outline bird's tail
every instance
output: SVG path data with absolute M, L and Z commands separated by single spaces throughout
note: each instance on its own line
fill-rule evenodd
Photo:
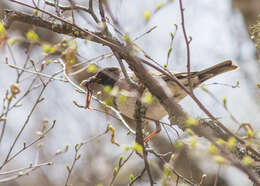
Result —
M 195 74 L 198 75 L 200 83 L 201 83 L 213 77 L 223 73 L 226 72 L 234 70 L 238 68 L 239 68 L 239 67 L 233 64 L 231 60 L 226 60 L 228 61 L 225 61 L 216 65 L 201 71 L 197 72 L 199 74 Z

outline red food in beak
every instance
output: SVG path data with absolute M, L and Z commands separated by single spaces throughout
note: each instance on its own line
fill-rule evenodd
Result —
M 90 88 L 89 87 L 90 83 L 92 83 L 92 81 L 86 80 L 85 80 L 81 82 L 80 85 L 81 86 L 87 87 L 86 88 L 86 102 L 85 107 L 86 109 L 90 109 L 90 106 L 89 106 L 91 102 L 93 93 L 92 92 Z

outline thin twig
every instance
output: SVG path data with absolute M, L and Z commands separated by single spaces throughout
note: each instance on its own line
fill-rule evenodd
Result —
M 0 145 L 3 139 L 6 128 L 7 122 L 7 117 L 10 107 L 11 103 L 13 99 L 7 99 L 8 102 L 7 105 L 6 111 L 4 115 L 6 119 L 4 120 L 1 132 L 0 139 Z M 32 45 L 31 43 L 27 49 L 27 52 L 26 59 L 24 63 L 24 68 L 25 68 L 29 60 L 29 58 L 31 51 Z M 12 53 L 11 47 L 8 47 L 9 51 L 10 54 L 14 64 L 17 64 L 16 59 L 14 56 L 13 51 Z M 19 72 L 19 71 L 15 70 L 17 71 L 16 83 L 18 84 L 20 81 L 20 79 L 24 71 Z M 4 108 L 4 103 L 3 106 Z
M 54 0 L 55 8 L 55 9 L 57 16 L 61 17 L 61 14 L 59 4 L 59 0 Z
M 51 127 L 47 130 L 39 137 L 29 144 L 28 145 L 24 143 L 24 144 L 23 148 L 18 151 L 11 156 L 5 159 L 5 160 L 1 166 L 0 169 L 1 170 L 5 165 L 16 157 L 24 151 L 44 138 L 54 127 L 56 123 L 56 121 L 53 121 L 53 123 Z M 12 150 L 8 151 L 11 152 L 11 151 Z
M 101 27 L 102 31 L 103 31 L 107 34 L 105 35 L 111 35 L 111 34 L 108 29 L 106 22 L 105 16 L 105 12 L 103 6 L 103 0 L 98 0 L 99 4 L 99 11 L 101 18 L 101 24 L 100 22 L 102 29 Z
M 190 65 L 191 67 L 190 60 L 190 41 L 189 43 L 188 39 L 185 26 L 184 14 L 184 10 L 182 2 L 182 0 L 179 0 L 179 4 L 181 13 L 181 21 L 182 29 L 184 36 L 186 46 L 187 58 L 187 65 L 188 81 L 190 89 L 191 94 L 193 92 L 193 88 L 192 86 L 190 72 L 191 74 Z
M 72 19 L 72 23 L 75 24 L 75 17 L 74 13 L 75 5 L 74 1 L 70 0 L 68 0 L 72 9 L 71 10 Z
M 66 165 L 68 166 L 66 167 L 68 172 L 68 175 L 65 182 L 65 186 L 69 186 L 70 185 L 69 182 L 70 176 L 71 178 L 72 171 L 77 161 L 80 159 L 81 155 L 80 153 L 79 155 L 79 151 L 80 149 L 83 145 L 81 142 L 80 144 L 76 144 L 75 147 L 75 152 L 73 161 L 71 166 Z
M 161 154 L 156 152 L 152 149 L 147 149 L 149 152 L 153 154 L 161 160 L 164 164 L 168 164 L 169 162 L 164 159 L 166 157 L 168 157 L 173 154 L 172 152 L 164 153 L 166 154 Z M 176 178 L 181 178 L 185 182 L 190 185 L 195 186 L 196 184 L 191 181 L 180 174 L 172 167 L 172 164 L 171 162 L 170 164 L 171 166 L 169 167 L 172 172 L 178 177 Z
M 120 55 L 116 52 L 115 51 L 113 52 L 120 66 L 125 78 L 127 83 L 132 87 L 136 89 L 137 89 L 137 85 L 132 81 L 127 72 L 121 58 L 120 59 Z
M 90 14 L 97 24 L 98 23 L 100 22 L 95 13 L 93 9 L 93 0 L 89 0 L 89 8 L 88 9 Z
M 221 165 L 218 165 L 218 167 L 215 180 L 214 182 L 214 186 L 217 186 L 218 185 L 218 181 L 221 167 Z
M 131 186 L 138 180 L 142 178 L 146 170 L 145 168 L 144 168 L 139 175 L 134 178 L 129 184 L 129 186 Z
M 114 182 L 116 178 L 117 177 L 120 170 L 126 163 L 131 157 L 133 155 L 134 151 L 132 151 L 123 162 L 122 162 L 121 158 L 119 161 L 118 166 L 116 170 L 116 171 L 113 172 L 113 176 L 111 181 L 109 185 L 113 185 Z
M 20 67 L 10 64 L 8 64 L 8 66 L 15 69 L 22 70 L 24 72 L 33 73 L 31 74 L 36 74 L 36 75 L 48 78 L 52 78 L 50 79 L 55 80 L 66 82 L 68 82 L 66 79 L 53 77 L 52 75 L 45 74 L 40 72 L 28 70 L 22 67 Z
M 79 153 L 81 148 L 85 145 L 91 142 L 104 135 L 107 132 L 104 132 L 100 134 L 90 138 L 90 139 L 84 141 L 78 144 L 76 144 L 74 148 L 75 150 L 74 158 L 72 163 L 70 167 L 69 165 L 66 166 L 68 173 L 65 183 L 65 186 L 71 185 L 69 183 L 70 178 L 72 174 L 72 172 L 75 166 L 77 161 L 81 158 L 81 154 Z
M 13 108 L 18 107 L 19 103 L 30 93 L 34 90 L 35 90 L 41 86 L 35 86 L 33 87 L 34 84 L 37 78 L 34 78 L 28 88 L 22 96 L 18 99 L 17 100 L 9 109 L 5 109 L 7 110 L 1 114 L 0 117 L 1 119 L 5 114 L 6 116 L 7 112 L 11 111 Z
M 23 176 L 25 176 L 29 174 L 30 172 L 34 171 L 39 168 L 45 166 L 49 166 L 54 164 L 51 162 L 45 162 L 47 163 L 43 163 L 32 165 L 29 166 L 29 167 L 18 169 L 12 171 L 1 173 L 2 175 L 7 174 L 15 173 L 18 172 L 17 175 L 11 176 L 6 178 L 0 179 L 0 183 L 3 183 L 13 181 Z
M 31 42 L 29 46 L 27 49 L 26 54 L 27 54 L 26 57 L 23 67 L 23 68 L 24 70 L 25 69 L 29 61 L 31 55 L 32 49 L 33 44 Z M 16 84 L 17 82 L 18 84 L 21 77 L 24 72 L 23 70 L 22 69 L 22 71 L 18 73 L 16 80 Z
M 47 84 L 43 84 L 43 87 L 36 100 L 33 106 L 24 123 L 22 127 L 15 138 L 12 144 L 4 161 L 4 162 L 0 168 L 1 170 L 5 164 L 5 162 L 9 161 L 9 158 L 13 149 L 15 145 L 25 128 L 28 124 L 34 111 L 37 106 L 42 100 L 41 96 L 42 96 L 43 93 L 47 87 L 47 86 L 52 80 L 52 78 L 49 78 L 47 82 L 45 83 Z M 55 73 L 54 73 L 52 77 L 54 77 L 61 72 L 57 72 Z
M 152 93 L 153 94 L 161 101 L 162 101 L 162 104 L 169 113 L 171 115 L 172 115 L 177 112 L 181 115 L 177 115 L 179 119 L 180 118 L 185 119 L 187 116 L 174 101 L 170 101 L 164 91 L 158 86 L 154 86 L 157 85 L 153 78 L 147 75 L 146 71 L 140 63 L 145 61 L 135 56 L 131 56 L 125 47 L 123 47 L 118 43 L 113 42 L 110 40 L 106 42 L 104 42 L 102 38 L 98 37 L 93 37 L 93 38 L 96 42 L 104 44 L 114 49 L 116 48 L 119 51 L 121 56 L 127 61 L 130 66 L 134 69 L 137 76 Z M 215 120 L 213 115 L 200 103 L 198 99 L 183 86 L 177 79 L 172 77 L 174 82 L 178 82 L 176 83 L 181 86 L 194 100 L 199 106 L 208 116 L 214 120 Z M 223 124 L 218 121 L 218 124 L 228 135 L 233 136 L 237 139 L 240 143 L 245 145 L 244 141 L 240 139 L 227 129 Z M 250 147 L 246 147 L 248 151 L 251 151 L 254 156 L 258 156 L 259 158 L 259 153 L 258 153 L 253 149 L 249 146 Z M 257 181 L 253 175 L 249 177 Z M 53 15 L 51 16 L 59 20 L 64 21 L 61 19 L 57 18 Z M 28 7 L 28 5 L 18 2 L 19 3 L 20 4 Z M 201 132 L 197 131 L 199 135 Z M 243 169 L 243 171 L 247 171 L 246 169 Z M 17 1 L 12 0 L 13 2 L 17 2 Z M 47 12 L 47 15 L 51 15 L 50 13 L 48 14 Z M 81 28 L 79 30 L 83 32 Z M 89 35 L 88 31 L 83 33 L 88 33 Z M 180 123 L 183 123 L 182 119 Z M 162 98 L 166 98 L 167 99 L 162 99 Z M 169 101 L 167 104 L 166 101 Z M 150 64 L 149 61 L 148 64 Z M 157 89 L 157 91 L 154 90 Z M 172 109 L 175 108 L 175 110 Z M 190 42 L 189 40 L 188 43 Z
M 8 99 L 7 106 L 6 107 L 7 113 L 6 111 L 3 117 L 5 118 L 2 124 L 2 128 L 0 138 L 0 145 L 3 139 L 6 128 L 7 122 L 8 110 L 10 109 L 11 101 L 13 101 Z
M 202 186 L 207 176 L 208 175 L 204 174 L 201 176 L 201 180 L 200 181 L 199 186 Z

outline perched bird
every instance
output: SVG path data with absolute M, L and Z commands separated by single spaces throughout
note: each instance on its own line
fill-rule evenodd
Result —
M 87 100 L 86 107 L 89 107 L 89 103 L 92 95 L 93 94 L 99 99 L 108 103 L 119 111 L 123 115 L 130 119 L 134 119 L 135 107 L 136 101 L 140 96 L 142 101 L 143 99 L 143 104 L 146 108 L 145 117 L 154 120 L 158 120 L 158 121 L 168 114 L 160 103 L 158 99 L 152 97 L 147 88 L 143 93 L 143 95 L 139 95 L 137 91 L 128 84 L 120 68 L 116 67 L 106 67 L 97 72 L 97 74 L 90 78 L 81 82 L 81 86 L 86 87 L 87 91 Z M 232 64 L 232 61 L 228 60 L 206 69 L 201 71 L 191 72 L 190 75 L 190 79 L 193 89 L 205 81 L 218 75 L 238 68 L 236 65 Z M 167 76 L 163 74 L 151 72 L 152 76 L 159 81 L 159 82 L 165 89 L 168 93 L 171 96 L 178 102 L 184 98 L 187 95 L 186 92 Z M 189 86 L 188 75 L 185 71 L 184 73 L 174 73 L 177 78 L 187 87 Z M 134 82 L 139 83 L 139 80 L 135 77 L 133 73 L 129 73 L 129 76 Z

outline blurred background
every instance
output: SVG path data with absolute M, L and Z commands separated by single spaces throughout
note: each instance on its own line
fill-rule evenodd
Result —
M 223 107 L 222 101 L 224 97 L 227 101 L 227 108 L 240 123 L 250 123 L 256 132 L 260 130 L 259 105 L 259 89 L 257 85 L 260 79 L 260 68 L 256 50 L 248 32 L 248 26 L 256 23 L 257 17 L 260 12 L 260 2 L 256 0 L 245 1 L 241 0 L 210 0 L 190 1 L 184 0 L 185 14 L 185 22 L 188 35 L 192 37 L 191 45 L 191 67 L 193 71 L 200 70 L 229 59 L 238 65 L 240 69 L 217 77 L 206 82 L 204 87 L 214 94 L 220 103 L 217 102 L 200 88 L 195 89 L 195 93 L 204 105 L 231 130 L 235 132 L 239 126 L 233 122 L 229 114 Z M 75 152 L 74 146 L 106 131 L 107 123 L 111 123 L 116 129 L 116 140 L 121 144 L 132 145 L 135 138 L 117 121 L 103 113 L 82 109 L 73 104 L 74 100 L 81 105 L 85 105 L 85 96 L 74 90 L 71 84 L 60 81 L 53 81 L 47 87 L 42 96 L 46 99 L 36 107 L 29 122 L 14 148 L 14 153 L 20 150 L 25 142 L 29 143 L 38 138 L 37 131 L 41 130 L 45 122 L 49 128 L 53 120 L 56 120 L 56 125 L 45 138 L 23 152 L 4 167 L 1 172 L 24 167 L 28 167 L 30 163 L 39 162 L 54 162 L 53 166 L 43 166 L 27 175 L 9 182 L 3 183 L 3 185 L 64 185 L 68 176 L 67 165 L 71 166 Z M 181 27 L 180 11 L 178 1 L 173 1 L 151 16 L 150 20 L 146 21 L 143 16 L 143 12 L 147 10 L 153 12 L 158 4 L 167 1 L 151 0 L 116 0 L 108 1 L 113 14 L 121 26 L 123 32 L 128 33 L 131 38 L 135 38 L 155 26 L 154 30 L 135 42 L 151 57 L 162 65 L 166 64 L 167 54 L 171 41 L 170 32 L 176 33 L 173 42 L 173 51 L 169 61 L 168 69 L 179 72 L 186 71 L 186 50 Z M 76 185 L 95 185 L 99 184 L 108 185 L 113 177 L 113 169 L 118 163 L 120 154 L 126 157 L 130 152 L 110 143 L 110 134 L 105 134 L 90 142 L 81 149 L 81 157 L 74 167 L 69 183 Z M 4 160 L 18 132 L 22 127 L 41 90 L 37 89 L 24 98 L 20 106 L 9 112 L 7 118 L 6 131 L 0 146 L 0 164 Z M 2 47 L 0 53 L 0 100 L 4 99 L 6 91 L 16 80 L 16 70 L 9 67 L 5 62 L 7 56 L 10 64 L 15 57 L 18 66 L 22 67 L 26 60 L 28 43 L 24 42 L 19 42 L 11 47 L 12 52 L 6 47 Z M 85 61 L 94 57 L 110 52 L 108 48 L 76 38 L 78 50 L 78 60 Z M 253 185 L 244 174 L 232 167 L 227 166 L 221 169 L 220 174 L 227 185 L 245 186 Z M 136 155 L 134 155 L 122 170 L 116 180 L 114 185 L 127 185 L 129 174 L 138 175 L 143 167 L 139 165 L 142 160 Z M 43 43 L 57 43 L 68 36 L 59 35 L 40 28 L 34 28 Z M 181 102 L 182 108 L 193 117 L 207 117 L 204 113 L 199 109 L 191 98 L 187 97 Z M 33 26 L 22 23 L 14 23 L 8 31 L 8 36 L 24 38 L 25 34 Z M 24 12 L 31 13 L 31 10 L 5 0 L 0 0 L 0 12 L 4 9 L 12 9 Z M 31 52 L 30 58 L 37 62 L 42 62 L 43 54 L 41 47 L 34 47 Z M 33 76 L 29 73 L 25 73 L 20 83 L 21 91 L 26 90 Z M 93 21 L 87 16 L 77 18 L 77 24 L 88 29 Z M 97 62 L 99 66 L 119 66 L 114 57 Z M 60 70 L 61 66 L 53 64 L 49 66 L 44 73 L 51 74 Z M 49 11 L 55 13 L 55 9 L 44 4 L 41 0 L 39 6 L 44 7 Z M 145 178 L 135 185 L 146 185 L 149 179 Z M 88 6 L 87 1 L 74 0 L 75 3 Z M 103 109 L 97 102 L 92 102 L 93 107 Z M 173 140 L 179 138 L 175 132 L 171 134 Z M 69 145 L 68 151 L 57 155 L 57 152 L 63 151 Z M 60 4 L 69 5 L 68 1 L 61 1 Z M 215 172 L 218 166 L 213 166 L 211 171 Z M 162 120 L 168 122 L 167 116 Z M 178 25 L 177 32 L 174 24 Z M 236 179 L 231 178 L 235 173 Z M 4 107 L 1 100 L 0 107 Z M 154 168 L 159 172 L 160 168 Z M 68 12 L 65 16 L 70 17 Z M 162 136 L 166 136 L 163 131 Z

